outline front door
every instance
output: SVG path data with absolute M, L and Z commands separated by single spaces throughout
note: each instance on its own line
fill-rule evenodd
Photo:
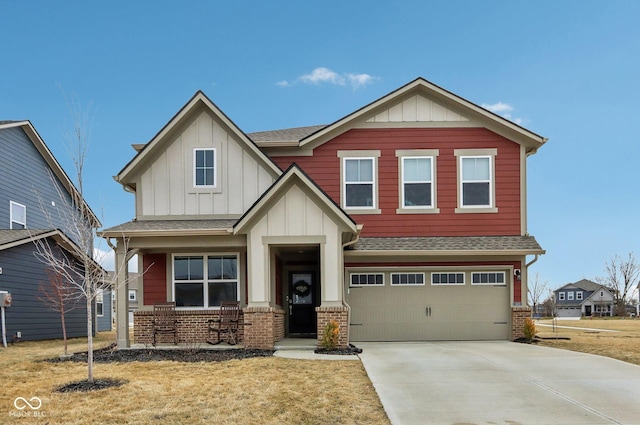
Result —
M 291 272 L 289 275 L 289 289 L 287 299 L 288 303 L 289 325 L 289 334 L 300 336 L 311 336 L 316 334 L 316 313 L 315 309 L 316 305 L 316 283 L 314 280 L 314 273 L 310 272 Z
M 590 305 L 586 305 L 588 306 L 585 306 L 585 316 L 591 316 L 592 314 L 591 306 Z

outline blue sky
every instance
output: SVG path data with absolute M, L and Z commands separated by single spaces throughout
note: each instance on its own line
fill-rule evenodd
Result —
M 245 132 L 330 123 L 420 76 L 473 102 L 489 107 L 550 140 L 529 162 L 529 230 L 548 252 L 530 269 L 554 288 L 566 283 L 603 275 L 605 259 L 639 249 L 638 217 L 640 210 L 638 183 L 640 66 L 640 2 L 634 1 L 399 1 L 125 1 L 91 2 L 84 1 L 0 0 L 0 39 L 4 41 L 0 75 L 0 119 L 29 119 L 70 175 L 73 168 L 65 147 L 64 132 L 70 117 L 64 98 L 75 94 L 94 116 L 85 185 L 89 202 L 107 228 L 134 217 L 133 197 L 111 179 L 134 156 L 130 144 L 148 142 L 198 89 L 202 90 Z

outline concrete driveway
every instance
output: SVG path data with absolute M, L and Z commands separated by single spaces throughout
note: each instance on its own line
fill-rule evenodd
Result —
M 604 357 L 511 342 L 430 342 L 426 343 L 357 343 L 364 350 L 360 357 L 393 425 L 418 424 L 422 425 L 453 424 L 529 425 L 618 424 L 640 424 L 640 367 Z

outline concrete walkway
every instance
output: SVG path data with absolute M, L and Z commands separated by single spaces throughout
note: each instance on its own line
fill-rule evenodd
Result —
M 364 351 L 360 357 L 393 425 L 424 424 L 468 425 L 472 424 L 513 425 L 640 424 L 640 367 L 604 357 L 549 348 L 509 342 L 434 342 L 430 343 L 357 343 Z

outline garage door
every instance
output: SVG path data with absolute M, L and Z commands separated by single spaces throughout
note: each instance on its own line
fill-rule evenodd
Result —
M 351 308 L 350 340 L 355 341 L 418 341 L 441 340 L 502 340 L 510 338 L 511 310 L 509 300 L 510 293 L 509 286 L 504 283 L 495 284 L 495 273 L 488 278 L 486 272 L 442 273 L 435 277 L 430 273 L 406 273 L 396 274 L 388 272 L 384 273 L 349 273 L 347 301 Z M 446 284 L 433 284 L 432 280 L 446 280 Z M 502 283 L 506 279 L 507 273 L 501 273 Z M 414 283 L 399 283 L 403 280 Z M 473 284 L 474 279 L 480 283 Z M 493 280 L 493 284 L 486 281 Z

